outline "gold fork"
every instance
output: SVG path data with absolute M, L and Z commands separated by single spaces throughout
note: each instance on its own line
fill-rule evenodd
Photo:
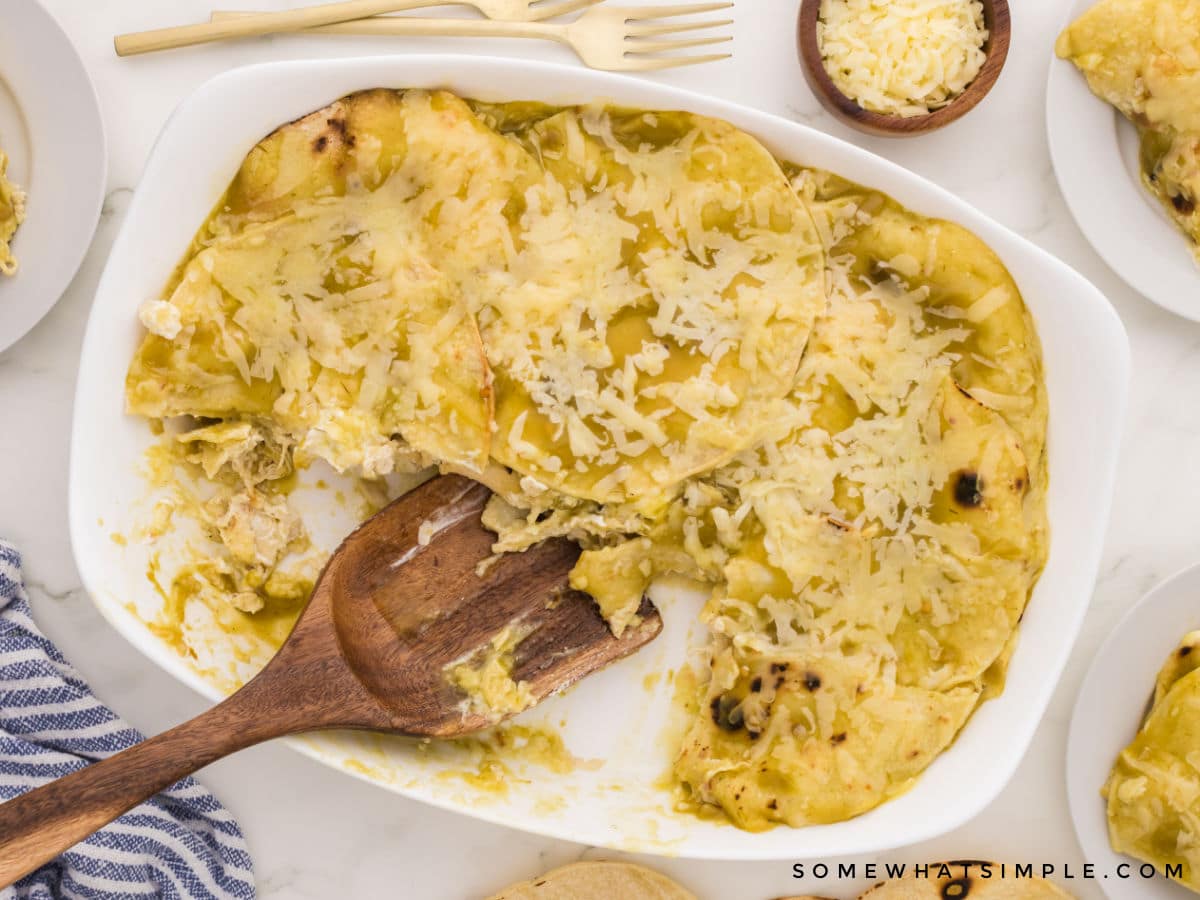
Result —
M 546 39 L 569 45 L 588 67 L 613 71 L 650 71 L 722 60 L 731 57 L 731 53 L 664 56 L 660 54 L 733 40 L 729 35 L 684 39 L 665 39 L 667 35 L 731 25 L 732 19 L 677 22 L 677 18 L 734 7 L 734 2 L 709 2 L 687 5 L 592 8 L 570 23 L 519 22 L 379 16 L 306 29 L 312 33 L 407 36 L 460 36 Z M 214 22 L 235 21 L 246 13 L 213 13 Z
M 223 40 L 272 33 L 294 31 L 388 13 L 433 6 L 464 5 L 474 7 L 491 19 L 514 22 L 529 22 L 558 17 L 597 4 L 603 0 L 344 0 L 344 1 L 283 11 L 232 15 L 214 15 L 212 22 L 160 29 L 118 36 L 115 40 L 116 52 L 120 57 Z

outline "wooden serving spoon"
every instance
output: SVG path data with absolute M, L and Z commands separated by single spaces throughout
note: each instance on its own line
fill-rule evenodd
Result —
M 503 719 L 472 703 L 447 679 L 446 669 L 486 646 L 509 625 L 525 636 L 513 651 L 512 679 L 525 682 L 535 703 L 636 650 L 659 634 L 663 622 L 649 600 L 643 600 L 639 622 L 615 639 L 589 596 L 570 589 L 567 578 L 581 551 L 567 539 L 550 539 L 522 553 L 501 556 L 478 575 L 476 567 L 490 556 L 494 537 L 479 520 L 491 492 L 475 482 L 453 475 L 433 479 L 382 510 L 346 539 L 329 560 L 288 640 L 261 673 L 223 702 L 194 719 L 120 753 L 0 805 L 0 887 L 14 883 L 146 799 L 220 758 L 266 740 L 298 732 L 337 728 L 368 729 L 447 739 L 488 728 Z M 424 546 L 418 540 L 423 522 L 435 532 Z

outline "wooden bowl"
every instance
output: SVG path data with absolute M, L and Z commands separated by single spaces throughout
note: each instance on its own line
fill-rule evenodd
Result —
M 977 105 L 994 86 L 1007 58 L 1011 33 L 1011 21 L 1007 0 L 982 0 L 985 23 L 989 36 L 983 47 L 986 57 L 978 76 L 946 106 L 927 114 L 909 117 L 878 113 L 865 109 L 841 92 L 830 77 L 822 61 L 817 32 L 817 26 L 822 0 L 802 0 L 798 23 L 798 45 L 806 79 L 824 108 L 844 123 L 860 131 L 877 136 L 904 137 L 932 132 L 959 119 Z

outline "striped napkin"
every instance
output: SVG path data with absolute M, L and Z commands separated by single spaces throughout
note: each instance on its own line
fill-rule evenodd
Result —
M 189 778 L 134 809 L 48 865 L 0 893 L 0 900 L 55 900 L 60 897 L 87 900 L 129 900 L 142 897 L 178 900 L 252 900 L 255 894 L 251 861 L 239 826 L 211 793 Z M 12 546 L 0 540 L 0 802 L 125 749 L 143 738 L 93 696 L 85 682 L 34 624 L 22 579 L 20 556 Z

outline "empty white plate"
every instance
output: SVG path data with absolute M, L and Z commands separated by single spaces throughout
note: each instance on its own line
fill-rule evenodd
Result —
M 21 267 L 13 277 L 0 277 L 0 352 L 9 347 L 34 327 L 58 301 L 77 271 L 92 240 L 102 206 L 107 165 L 102 121 L 96 94 L 80 58 L 65 33 L 37 0 L 3 0 L 3 26 L 0 30 L 0 147 L 10 156 L 9 177 L 28 192 L 27 217 L 11 245 Z
M 1195 894 L 1160 875 L 1146 880 L 1137 876 L 1141 862 L 1116 853 L 1109 844 L 1105 802 L 1099 793 L 1119 753 L 1132 741 L 1142 722 L 1158 671 L 1186 632 L 1200 628 L 1200 565 L 1196 565 L 1165 581 L 1144 597 L 1118 624 L 1094 658 L 1076 703 L 1069 734 L 1067 757 L 1067 786 L 1072 817 L 1086 860 L 1095 865 L 1098 882 L 1111 900 L 1194 900 Z M 1117 866 L 1127 863 L 1131 878 L 1119 878 Z
M 1129 285 L 1155 303 L 1185 318 L 1200 322 L 1200 269 L 1192 255 L 1189 240 L 1175 227 L 1140 181 L 1136 129 L 1118 111 L 1091 93 L 1084 78 L 1072 63 L 1056 58 L 1051 62 L 1047 96 L 1047 121 L 1049 144 L 1057 179 L 1076 222 L 1097 253 Z M 1063 28 L 1098 1 L 1075 0 Z

